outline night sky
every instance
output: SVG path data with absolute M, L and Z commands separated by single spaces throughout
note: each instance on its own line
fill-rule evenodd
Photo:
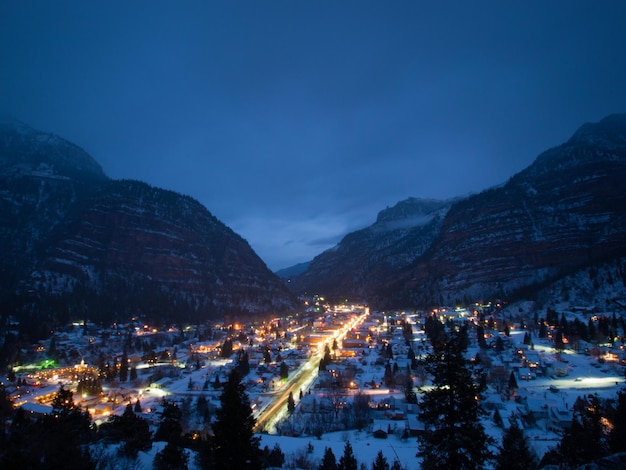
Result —
M 349 1 L 49 1 L 1 0 L 0 5 L 0 112 L 79 144 L 97 160 L 109 177 L 136 179 L 194 197 L 246 240 L 273 271 L 309 259 L 337 243 L 346 233 L 373 223 L 378 211 L 408 197 L 447 198 L 470 194 L 505 182 L 512 175 L 528 166 L 540 152 L 566 141 L 580 125 L 626 109 L 626 2 L 622 1 Z

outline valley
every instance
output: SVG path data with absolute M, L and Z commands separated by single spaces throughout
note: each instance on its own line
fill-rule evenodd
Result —
M 183 411 L 183 431 L 190 436 L 210 433 L 212 417 L 219 406 L 221 387 L 231 370 L 247 363 L 243 381 L 256 420 L 255 431 L 271 447 L 276 443 L 296 453 L 311 439 L 330 438 L 335 433 L 352 433 L 360 441 L 359 458 L 367 461 L 368 449 L 382 449 L 389 460 L 399 457 L 409 469 L 422 431 L 419 418 L 421 395 L 432 387 L 421 362 L 433 351 L 423 328 L 427 317 L 452 325 L 470 324 L 467 360 L 477 361 L 485 375 L 487 388 L 481 398 L 487 432 L 499 441 L 508 418 L 519 420 L 538 459 L 557 444 L 574 417 L 576 402 L 591 396 L 608 403 L 625 387 L 624 317 L 583 309 L 549 314 L 558 321 L 540 319 L 541 325 L 534 324 L 532 311 L 520 313 L 521 305 L 473 305 L 468 308 L 440 307 L 429 312 L 371 311 L 368 306 L 358 304 L 334 306 L 318 302 L 316 309 L 262 323 L 188 326 L 181 330 L 172 327 L 164 330 L 133 322 L 113 325 L 105 330 L 78 324 L 56 332 L 49 341 L 33 345 L 30 362 L 12 368 L 13 377 L 3 383 L 14 405 L 35 416 L 52 413 L 51 402 L 60 386 L 73 392 L 77 404 L 89 412 L 95 424 L 103 424 L 114 415 L 121 415 L 129 404 L 156 429 L 165 403 L 174 403 Z M 587 342 L 568 333 L 560 344 L 557 335 L 565 322 L 579 324 L 597 325 L 597 336 Z M 88 376 L 101 384 L 101 391 L 80 391 Z M 368 404 L 362 425 L 354 412 L 359 399 Z M 200 396 L 209 404 L 205 415 L 196 410 Z M 605 322 L 609 321 L 611 338 L 602 336 Z M 122 372 L 123 358 L 134 372 Z M 409 401 L 409 392 L 415 393 L 417 401 Z M 387 441 L 375 438 L 384 431 Z M 294 402 L 294 410 L 289 410 L 290 395 Z M 136 346 L 150 351 L 142 355 Z

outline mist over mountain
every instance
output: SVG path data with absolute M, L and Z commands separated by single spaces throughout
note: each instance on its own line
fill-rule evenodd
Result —
M 365 229 L 347 235 L 338 245 L 315 258 L 306 271 L 291 283 L 295 292 L 315 292 L 332 297 L 351 296 L 364 298 L 381 307 L 429 306 L 493 298 L 513 298 L 532 293 L 580 269 L 617 259 L 626 254 L 626 188 L 623 183 L 626 177 L 626 114 L 615 114 L 595 123 L 585 124 L 565 143 L 542 153 L 529 167 L 514 176 L 505 184 L 453 202 L 445 203 L 429 214 L 423 207 L 412 212 L 416 200 L 411 199 L 381 213 L 376 223 Z
M 410 198 L 380 212 L 375 223 L 368 227 L 345 236 L 337 246 L 319 255 L 312 260 L 307 270 L 292 280 L 293 289 L 299 292 L 322 293 L 331 297 L 357 297 L 367 299 L 379 288 L 380 282 L 392 277 L 406 267 L 429 247 L 439 232 L 441 223 L 453 202 Z
M 6 308 L 3 314 L 45 323 L 77 318 L 104 321 L 136 315 L 172 322 L 216 318 L 226 315 L 268 315 L 293 308 L 294 298 L 254 252 L 246 241 L 212 215 L 205 207 L 190 197 L 135 181 L 108 179 L 97 162 L 82 149 L 55 135 L 38 131 L 18 122 L 2 122 L 0 126 L 0 241 L 3 245 L 3 254 L 0 260 L 0 295 Z

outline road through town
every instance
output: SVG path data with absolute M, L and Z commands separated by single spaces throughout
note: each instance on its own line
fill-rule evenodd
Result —
M 255 432 L 261 432 L 274 433 L 276 430 L 276 424 L 283 418 L 287 411 L 287 402 L 290 392 L 297 399 L 301 390 L 304 392 L 309 388 L 317 377 L 319 369 L 319 365 L 324 353 L 324 349 L 327 344 L 330 348 L 335 338 L 339 344 L 343 339 L 348 331 L 362 323 L 369 314 L 369 309 L 365 308 L 364 313 L 352 319 L 347 323 L 332 336 L 322 343 L 314 354 L 293 373 L 287 383 L 278 391 L 267 394 L 266 397 L 270 402 L 260 410 L 256 417 Z

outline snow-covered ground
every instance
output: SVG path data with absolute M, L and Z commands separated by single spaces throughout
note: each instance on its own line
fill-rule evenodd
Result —
M 558 355 L 550 340 L 533 337 L 533 347 L 522 344 L 526 330 L 512 328 L 508 338 L 496 332 L 508 345 L 501 353 L 489 348 L 488 354 L 492 370 L 500 366 L 506 374 L 505 383 L 513 370 L 518 384 L 517 399 L 505 393 L 506 384 L 499 389 L 495 383 L 491 382 L 482 402 L 490 414 L 483 420 L 487 431 L 500 445 L 503 428 L 496 425 L 493 418 L 496 408 L 506 426 L 510 415 L 523 416 L 532 411 L 536 418 L 536 424 L 528 425 L 520 420 L 530 444 L 539 458 L 559 442 L 564 422 L 571 418 L 572 406 L 579 396 L 594 394 L 606 399 L 614 398 L 625 386 L 624 367 L 619 361 L 625 354 L 617 343 L 612 351 L 616 357 L 593 356 L 568 349 Z M 404 403 L 404 394 L 399 388 L 389 389 L 383 385 L 384 362 L 380 360 L 380 344 L 374 343 L 374 347 L 362 349 L 355 359 L 349 359 L 356 367 L 357 389 L 346 392 L 346 402 L 357 391 L 368 394 L 372 403 L 390 401 L 405 418 L 387 419 L 376 412 L 372 422 L 362 431 L 323 432 L 319 439 L 311 434 L 298 437 L 260 433 L 261 447 L 279 445 L 286 457 L 285 467 L 317 466 L 328 446 L 339 460 L 346 444 L 349 440 L 358 461 L 369 468 L 380 449 L 390 464 L 397 459 L 406 470 L 419 468 L 417 437 L 402 437 L 409 422 L 417 419 L 417 408 L 408 409 Z M 138 377 L 134 382 L 105 384 L 105 393 L 109 398 L 118 397 L 118 403 L 108 402 L 109 413 L 121 414 L 127 404 L 140 399 L 144 415 L 155 427 L 159 421 L 158 411 L 164 396 L 179 403 L 188 402 L 194 410 L 197 397 L 204 396 L 213 408 L 219 406 L 220 390 L 213 387 L 215 377 L 226 380 L 228 369 L 235 359 L 215 359 L 203 356 L 197 365 L 191 350 L 181 346 L 177 351 L 178 363 L 187 367 L 177 369 L 171 364 L 137 367 Z M 276 378 L 277 363 L 265 365 L 261 357 L 248 348 L 251 354 L 250 372 L 244 380 L 254 410 L 262 409 L 272 401 L 275 394 L 289 385 Z M 282 344 L 281 353 L 291 364 L 290 375 L 305 364 L 312 355 L 289 344 Z M 404 341 L 399 330 L 384 335 L 396 350 L 392 362 L 398 363 L 400 372 L 405 370 L 407 362 Z M 139 460 L 146 469 L 151 467 L 154 456 L 163 446 L 156 442 L 151 451 L 139 454 Z M 329 391 L 308 382 L 303 393 L 311 393 L 321 401 Z M 520 350 L 527 356 L 541 363 L 541 373 L 534 373 L 521 360 Z M 530 321 L 533 304 L 515 307 L 514 313 L 525 315 L 526 322 Z M 200 429 L 205 424 L 192 412 L 188 423 L 189 429 Z M 67 342 L 78 344 L 84 339 L 79 329 L 68 335 Z M 422 331 L 417 331 L 419 353 L 426 353 Z M 155 381 L 149 380 L 160 368 L 169 369 L 162 379 Z M 476 356 L 478 347 L 474 339 L 467 354 L 468 359 Z M 376 438 L 373 433 L 377 430 L 391 431 L 386 438 Z M 92 416 L 101 422 L 107 419 L 108 413 Z M 298 395 L 294 394 L 297 414 L 301 412 Z M 503 311 L 502 316 L 508 315 L 512 326 L 514 314 Z M 428 386 L 428 381 L 421 383 L 417 377 L 416 385 Z M 376 383 L 380 388 L 371 388 L 365 384 Z M 470 337 L 475 338 L 475 332 L 470 330 Z M 189 468 L 194 468 L 192 457 Z

